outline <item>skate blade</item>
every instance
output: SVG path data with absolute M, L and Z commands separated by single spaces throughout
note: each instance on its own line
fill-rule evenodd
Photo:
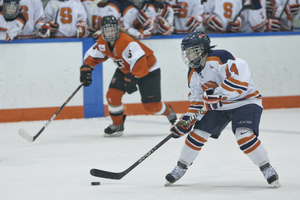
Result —
M 274 181 L 270 184 L 274 186 L 274 187 L 279 188 L 281 185 L 279 181 L 277 180 Z
M 123 131 L 118 131 L 120 132 L 116 132 L 112 134 L 108 134 L 106 133 L 105 132 L 104 137 L 119 137 L 123 135 Z
M 168 181 L 166 181 L 164 186 L 167 187 L 172 185 L 174 183 L 172 183 Z

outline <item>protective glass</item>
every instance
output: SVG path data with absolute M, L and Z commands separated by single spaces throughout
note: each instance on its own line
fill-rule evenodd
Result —
M 20 5 L 18 3 L 14 2 L 7 2 L 9 3 L 4 3 L 3 8 L 3 13 L 4 17 L 8 19 L 12 19 L 16 18 L 19 13 L 19 9 Z

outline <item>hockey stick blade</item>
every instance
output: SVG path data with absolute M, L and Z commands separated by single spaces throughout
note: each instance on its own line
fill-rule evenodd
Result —
M 121 179 L 132 170 L 141 163 L 147 158 L 160 147 L 165 143 L 172 137 L 172 133 L 171 133 L 159 143 L 149 151 L 142 157 L 131 166 L 129 168 L 122 172 L 111 172 L 98 169 L 94 169 L 96 168 L 90 170 L 90 174 L 93 176 L 103 178 L 119 180 Z
M 97 177 L 105 178 L 110 179 L 114 179 L 119 180 L 121 179 L 127 174 L 126 171 L 117 173 L 113 172 L 110 172 L 98 169 L 91 169 L 90 172 L 91 175 Z
M 77 87 L 77 88 L 72 94 L 63 104 L 55 113 L 45 124 L 36 135 L 32 136 L 31 136 L 23 129 L 21 129 L 18 131 L 20 136 L 27 140 L 27 141 L 32 142 L 36 140 L 36 139 L 45 129 L 55 118 L 65 106 L 73 97 L 80 89 L 85 83 L 84 81 L 83 83 Z
M 30 135 L 23 129 L 20 129 L 18 132 L 20 136 L 27 140 L 27 141 L 32 142 L 34 141 L 34 138 Z

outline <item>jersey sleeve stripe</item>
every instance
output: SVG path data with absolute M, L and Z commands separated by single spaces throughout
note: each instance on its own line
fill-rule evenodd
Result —
M 242 91 L 237 89 L 233 89 L 224 84 L 224 81 L 221 85 L 222 88 L 230 92 L 234 92 L 235 91 L 239 93 L 240 94 L 242 94 Z
M 229 79 L 225 79 L 223 83 L 232 88 L 241 90 L 246 91 L 247 91 L 247 86 L 236 84 L 235 84 L 231 82 L 227 80 Z
M 253 97 L 258 98 L 262 98 L 262 97 L 258 90 L 255 91 L 255 92 L 248 95 L 243 98 L 244 99 L 250 98 Z

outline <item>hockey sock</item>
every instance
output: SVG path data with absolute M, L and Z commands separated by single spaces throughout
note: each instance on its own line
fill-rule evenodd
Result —
M 262 146 L 261 142 L 251 129 L 247 128 L 237 128 L 235 133 L 236 139 L 240 149 L 252 160 L 255 165 L 260 166 L 264 164 L 269 162 L 268 154 L 264 147 Z
M 121 101 L 122 97 L 124 94 L 124 92 L 123 91 L 112 88 L 109 88 L 108 93 L 107 91 L 106 97 L 108 104 L 108 110 L 111 116 L 112 122 L 113 120 L 113 125 L 119 126 L 119 125 L 123 123 L 123 116 L 124 110 L 123 105 Z
M 190 166 L 194 160 L 195 160 L 203 146 L 206 141 L 207 143 L 207 141 L 211 134 L 208 133 L 204 131 L 198 130 L 200 129 L 196 129 L 192 131 L 191 131 L 186 138 L 185 143 L 181 151 L 181 153 L 179 159 L 179 160 L 188 166 Z

